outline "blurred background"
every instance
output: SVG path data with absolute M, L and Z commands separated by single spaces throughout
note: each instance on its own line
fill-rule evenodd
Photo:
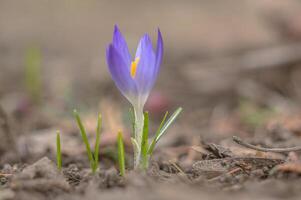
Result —
M 81 144 L 77 128 L 72 116 L 72 111 L 75 107 L 82 115 L 88 130 L 93 136 L 97 113 L 102 112 L 104 120 L 104 138 L 101 145 L 113 144 L 116 130 L 122 128 L 126 134 L 130 135 L 130 128 L 127 118 L 129 104 L 116 88 L 108 72 L 105 57 L 105 49 L 112 39 L 113 26 L 117 24 L 126 38 L 131 52 L 134 53 L 140 38 L 144 33 L 150 33 L 155 46 L 157 37 L 156 31 L 159 26 L 163 35 L 165 50 L 161 73 L 146 107 L 151 112 L 152 130 L 167 109 L 171 112 L 178 106 L 184 107 L 184 112 L 160 145 L 194 144 L 201 139 L 212 140 L 227 138 L 234 134 L 252 137 L 258 134 L 264 134 L 266 130 L 274 130 L 276 124 L 295 134 L 301 134 L 301 115 L 300 111 L 301 89 L 301 2 L 297 0 L 229 0 L 225 1 L 211 0 L 116 1 L 94 0 L 28 0 L 24 1 L 0 0 L 0 101 L 3 125 L 0 134 L 5 141 L 0 149 L 4 153 L 12 142 L 16 145 L 16 150 L 23 153 L 24 161 L 27 153 L 41 155 L 54 148 L 55 129 L 62 130 L 65 154 L 77 156 L 81 148 L 75 149 Z M 65 139 L 76 135 L 76 141 Z M 293 142 L 300 143 L 300 139 Z

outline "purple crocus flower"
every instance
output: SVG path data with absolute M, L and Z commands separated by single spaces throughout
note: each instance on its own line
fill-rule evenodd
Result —
M 155 53 L 153 50 L 152 43 L 150 38 L 148 34 L 145 34 L 141 39 L 138 45 L 134 59 L 130 53 L 126 42 L 123 36 L 116 25 L 115 26 L 113 37 L 113 41 L 108 45 L 106 53 L 107 63 L 112 77 L 116 85 L 123 95 L 130 101 L 133 106 L 140 110 L 143 109 L 145 103 L 154 84 L 159 72 L 160 66 L 162 60 L 163 50 L 163 43 L 161 34 L 159 29 L 158 31 L 157 48 Z
M 135 161 L 135 168 L 139 165 L 140 160 L 143 123 L 143 108 L 146 101 L 158 75 L 163 54 L 163 40 L 159 29 L 158 34 L 156 52 L 153 51 L 152 43 L 150 38 L 147 33 L 141 38 L 136 51 L 135 57 L 133 58 L 130 53 L 126 42 L 123 36 L 116 25 L 115 26 L 112 43 L 108 45 L 106 53 L 107 63 L 112 77 L 116 85 L 121 92 L 129 101 L 133 105 L 135 117 L 134 137 L 132 141 L 134 145 Z

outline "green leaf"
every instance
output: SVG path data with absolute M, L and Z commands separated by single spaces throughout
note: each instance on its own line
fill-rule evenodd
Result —
M 87 136 L 86 132 L 83 125 L 79 115 L 77 111 L 75 109 L 73 112 L 74 116 L 76 119 L 78 126 L 80 130 L 83 141 L 86 147 L 86 149 L 89 161 L 90 161 L 90 166 L 93 172 L 94 166 L 94 160 L 93 155 L 91 151 L 89 142 Z
M 125 175 L 125 159 L 124 146 L 123 139 L 121 131 L 119 131 L 118 134 L 117 142 L 118 148 L 118 159 L 120 175 L 123 176 Z
M 157 130 L 155 134 L 155 136 L 149 148 L 148 153 L 149 155 L 152 154 L 153 151 L 156 143 L 156 139 L 158 136 L 160 132 L 160 131 L 162 128 L 168 115 L 168 111 L 167 110 Z
M 151 155 L 154 149 L 155 145 L 160 139 L 163 135 L 167 129 L 175 120 L 180 113 L 181 113 L 182 109 L 180 106 L 170 117 L 160 130 L 156 135 L 153 141 L 154 145 L 153 144 L 149 150 L 149 154 Z
M 56 152 L 57 166 L 58 170 L 61 170 L 62 168 L 62 161 L 61 148 L 60 135 L 60 131 L 55 132 L 57 133 L 56 138 Z
M 142 137 L 141 144 L 141 166 L 144 170 L 145 169 L 148 167 L 148 140 L 149 124 L 149 117 L 148 112 L 144 112 L 144 121 Z
M 98 116 L 97 123 L 96 134 L 96 138 L 94 150 L 94 164 L 93 171 L 94 173 L 97 169 L 98 167 L 99 151 L 100 137 L 102 122 L 102 118 L 100 113 Z

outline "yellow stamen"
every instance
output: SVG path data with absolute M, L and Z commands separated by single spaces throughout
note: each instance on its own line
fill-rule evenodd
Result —
M 135 59 L 131 64 L 131 74 L 132 78 L 135 78 L 138 65 L 140 58 L 139 57 L 135 58 Z

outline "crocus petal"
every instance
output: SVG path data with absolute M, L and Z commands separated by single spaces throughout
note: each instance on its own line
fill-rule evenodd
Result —
M 107 62 L 113 79 L 116 85 L 123 95 L 131 102 L 134 107 L 138 108 L 138 110 L 143 110 L 144 105 L 153 86 L 158 75 L 160 69 L 160 65 L 162 61 L 163 51 L 163 42 L 160 30 L 158 30 L 157 48 L 155 54 L 152 47 L 152 43 L 149 36 L 146 34 L 142 37 L 140 41 L 137 49 L 135 58 L 131 60 L 131 56 L 129 52 L 128 47 L 124 38 L 119 30 L 117 26 L 115 26 L 113 37 L 113 42 L 108 46 L 107 51 Z
M 148 94 L 150 91 L 155 81 L 155 66 L 156 58 L 152 47 L 152 43 L 149 36 L 145 34 L 140 41 L 137 49 L 136 56 L 140 58 L 138 65 L 137 72 L 135 79 L 138 91 L 140 93 L 148 96 Z
M 155 66 L 156 70 L 155 68 L 156 77 L 158 75 L 160 68 L 160 66 L 162 62 L 162 60 L 164 48 L 162 36 L 160 30 L 158 29 L 157 47 L 156 52 L 156 62 Z
M 130 75 L 129 71 L 126 65 L 126 61 L 124 59 L 112 44 L 110 44 L 107 48 L 106 55 L 107 59 L 107 63 L 109 67 L 109 70 L 114 81 L 116 85 L 121 92 L 130 102 L 132 101 L 134 96 L 137 95 L 137 91 L 136 86 L 134 81 Z
M 125 63 L 127 67 L 130 67 L 131 60 L 131 56 L 125 39 L 117 26 L 118 25 L 115 25 L 114 30 L 113 38 L 113 42 L 112 43 L 115 48 L 123 58 Z

